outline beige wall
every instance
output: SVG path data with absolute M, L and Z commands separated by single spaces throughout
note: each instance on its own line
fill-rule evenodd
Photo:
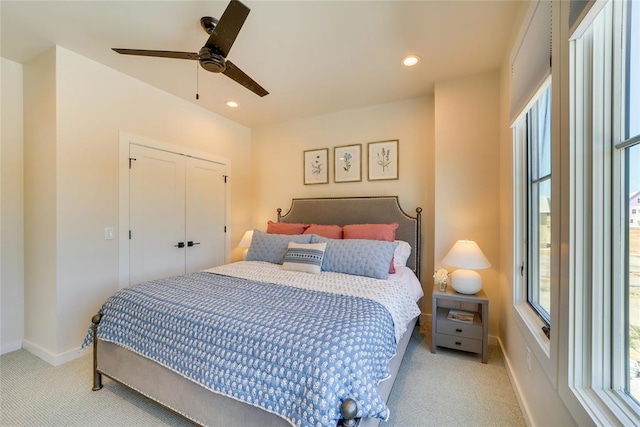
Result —
M 23 235 L 24 231 L 23 162 L 23 116 L 22 65 L 0 57 L 1 95 L 1 109 L 0 180 L 0 339 L 0 354 L 19 349 L 22 345 L 24 329 L 24 252 Z
M 56 249 L 58 234 L 56 228 L 57 209 L 56 202 L 56 118 L 56 88 L 55 51 L 50 50 L 24 65 L 24 142 L 25 260 L 25 282 L 24 286 L 25 304 L 25 329 L 24 344 L 28 346 L 34 343 L 43 354 L 55 354 L 57 350 L 57 322 L 56 299 L 57 276 L 56 265 L 57 253 Z
M 483 288 L 490 300 L 489 331 L 490 336 L 497 336 L 499 315 L 501 308 L 497 279 L 500 270 L 499 253 L 499 217 L 498 212 L 499 160 L 499 74 L 494 72 L 435 83 L 435 225 L 434 254 L 436 268 L 442 267 L 441 260 L 458 239 L 475 240 L 491 263 L 491 268 L 479 271 L 483 280 Z
M 267 220 L 276 220 L 276 208 L 282 208 L 285 212 L 289 209 L 292 198 L 308 197 L 398 195 L 402 207 L 408 214 L 415 215 L 415 207 L 423 207 L 423 287 L 430 288 L 433 265 L 433 194 L 434 182 L 433 127 L 433 97 L 427 97 L 345 111 L 253 129 L 252 142 L 252 163 L 253 227 L 265 230 Z M 368 181 L 366 162 L 367 142 L 399 139 L 399 179 L 387 181 Z M 342 183 L 333 183 L 333 147 L 352 144 L 362 144 L 363 158 L 362 182 Z M 329 148 L 330 164 L 330 184 L 303 185 L 303 150 Z M 423 311 L 431 302 L 423 300 Z
M 238 241 L 249 224 L 247 216 L 234 214 L 249 211 L 250 130 L 242 126 L 65 49 L 58 47 L 25 66 L 25 85 L 30 95 L 25 94 L 25 120 L 27 125 L 35 125 L 39 119 L 38 104 L 44 104 L 55 112 L 52 121 L 36 135 L 25 135 L 25 157 L 37 157 L 38 141 L 47 141 L 47 159 L 39 157 L 47 170 L 50 192 L 27 185 L 26 197 L 34 202 L 25 209 L 30 218 L 26 254 L 31 272 L 46 267 L 40 276 L 28 272 L 25 285 L 27 294 L 31 295 L 26 304 L 27 321 L 25 339 L 56 362 L 71 358 L 81 343 L 91 318 L 105 298 L 118 288 L 118 240 L 104 240 L 104 227 L 118 227 L 118 164 L 119 132 L 125 132 L 229 159 L 231 167 L 229 184 L 231 216 L 228 220 L 229 231 Z M 26 167 L 27 182 L 43 174 L 35 169 Z M 46 303 L 54 307 L 45 317 L 37 310 Z M 37 231 L 41 230 L 46 226 L 45 248 Z M 47 90 L 35 99 L 35 93 L 45 83 Z M 41 205 L 36 216 L 34 208 Z

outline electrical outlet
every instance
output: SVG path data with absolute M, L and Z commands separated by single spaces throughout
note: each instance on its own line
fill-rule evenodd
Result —
M 526 358 L 527 366 L 528 370 L 531 370 L 531 351 L 529 347 L 526 348 L 527 353 Z

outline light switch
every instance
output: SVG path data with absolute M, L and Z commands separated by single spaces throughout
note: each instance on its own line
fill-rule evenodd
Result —
M 112 227 L 106 227 L 104 230 L 104 239 L 106 240 L 110 240 L 114 239 L 114 228 Z

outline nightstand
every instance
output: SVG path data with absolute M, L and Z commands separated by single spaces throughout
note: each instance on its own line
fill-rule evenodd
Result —
M 487 363 L 488 359 L 487 345 L 488 341 L 488 311 L 489 301 L 485 293 L 481 290 L 474 295 L 459 294 L 449 285 L 446 292 L 439 291 L 436 284 L 433 289 L 432 300 L 432 353 L 436 353 L 438 346 L 482 354 L 482 363 Z M 450 309 L 456 309 L 473 312 L 474 316 L 473 323 L 467 323 L 451 320 L 447 317 Z

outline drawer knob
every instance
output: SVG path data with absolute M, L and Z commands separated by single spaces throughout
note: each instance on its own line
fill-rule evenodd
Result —
M 462 345 L 462 343 L 457 341 L 456 340 L 455 345 Z
M 462 329 L 457 328 L 455 331 L 458 332 L 462 332 Z

